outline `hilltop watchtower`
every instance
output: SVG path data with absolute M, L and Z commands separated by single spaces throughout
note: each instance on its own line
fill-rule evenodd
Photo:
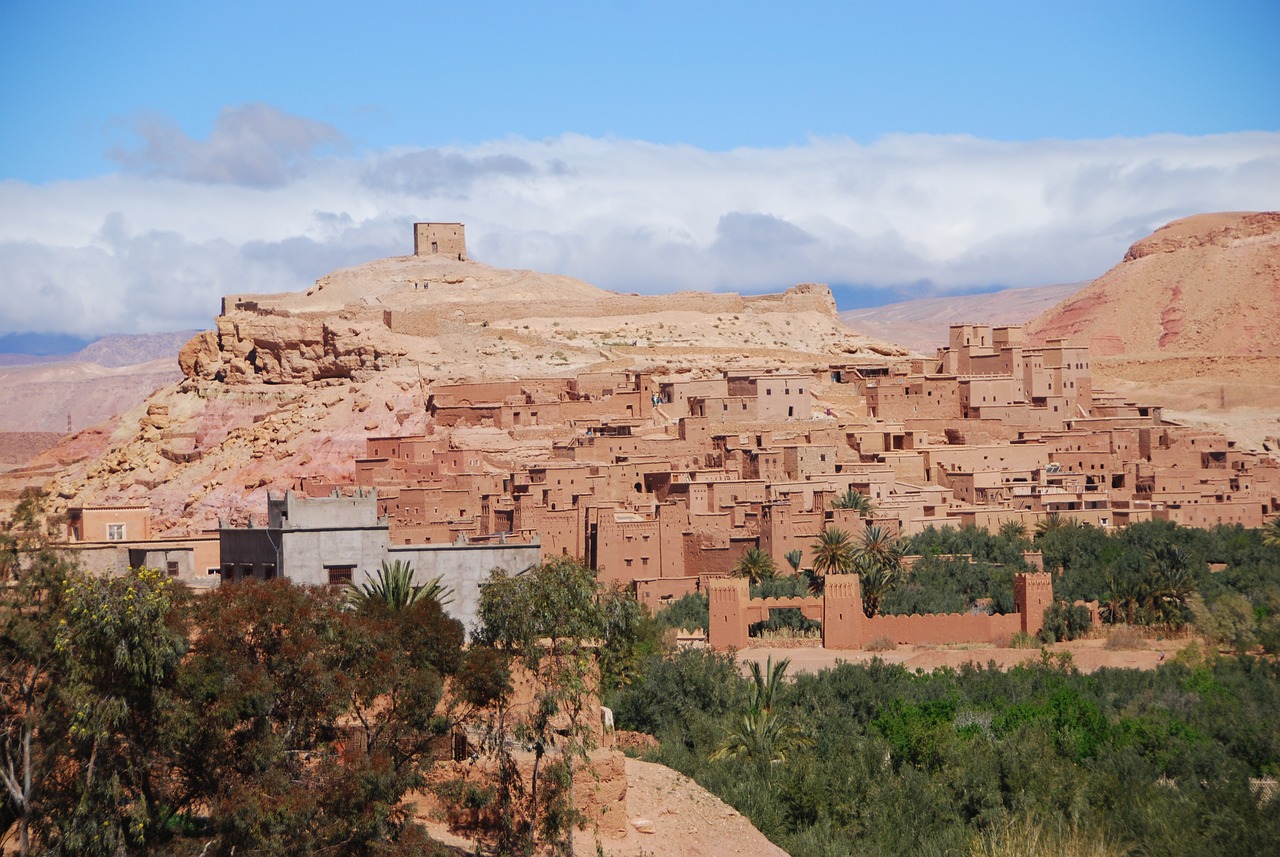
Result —
M 419 222 L 414 224 L 414 256 L 446 255 L 455 257 L 460 261 L 466 261 L 465 228 L 462 223 Z

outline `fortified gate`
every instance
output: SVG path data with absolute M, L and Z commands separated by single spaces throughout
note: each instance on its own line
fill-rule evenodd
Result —
M 742 649 L 749 646 L 749 625 L 768 619 L 770 609 L 799 608 L 806 618 L 822 621 L 822 647 L 829 649 L 861 649 L 874 640 L 886 638 L 900 644 L 984 642 L 991 643 L 1006 641 L 1016 632 L 1035 634 L 1042 630 L 1044 610 L 1053 603 L 1052 578 L 1048 572 L 1029 572 L 1015 575 L 1015 614 L 928 614 L 864 616 L 859 574 L 827 575 L 823 595 L 815 597 L 750 598 L 749 581 L 743 578 L 716 578 L 707 582 L 710 610 L 708 644 L 715 650 Z

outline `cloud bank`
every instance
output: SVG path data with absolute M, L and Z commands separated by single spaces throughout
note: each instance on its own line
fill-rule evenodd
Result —
M 261 105 L 225 110 L 206 140 L 194 140 L 162 121 L 139 124 L 137 145 L 113 153 L 122 170 L 89 180 L 48 183 L 0 182 L 0 331 L 52 331 L 84 335 L 157 331 L 209 326 L 223 294 L 300 290 L 337 267 L 410 251 L 410 224 L 416 220 L 464 221 L 471 256 L 489 264 L 567 273 L 609 289 L 650 293 L 695 289 L 759 292 L 811 281 L 885 291 L 885 298 L 998 285 L 1031 285 L 1092 279 L 1120 260 L 1127 246 L 1171 219 L 1204 211 L 1275 209 L 1280 178 L 1280 134 L 1270 132 L 1071 141 L 1002 142 L 964 137 L 916 135 L 888 137 L 869 145 L 828 137 L 790 148 L 714 150 L 568 135 L 546 140 L 507 139 L 467 148 L 348 152 L 337 129 Z

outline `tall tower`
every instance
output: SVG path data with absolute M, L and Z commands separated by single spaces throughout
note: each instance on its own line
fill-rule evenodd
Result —
M 419 222 L 414 224 L 414 256 L 443 255 L 453 257 L 460 261 L 466 260 L 465 232 L 464 224 L 460 223 Z

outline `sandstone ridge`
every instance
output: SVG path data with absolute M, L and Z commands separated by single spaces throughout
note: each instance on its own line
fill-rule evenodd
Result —
M 572 278 L 520 270 L 505 270 L 450 258 L 409 256 L 384 259 L 329 274 L 304 293 L 227 296 L 215 330 L 195 336 L 182 350 L 179 363 L 186 378 L 237 384 L 304 383 L 328 379 L 361 379 L 388 369 L 416 367 L 456 379 L 546 374 L 548 369 L 570 371 L 615 358 L 616 349 L 644 349 L 646 356 L 677 359 L 694 349 L 766 351 L 782 350 L 798 354 L 858 353 L 901 354 L 903 350 L 854 335 L 840 324 L 829 288 L 803 283 L 780 295 L 742 296 L 737 294 L 688 292 L 655 296 L 612 293 Z

